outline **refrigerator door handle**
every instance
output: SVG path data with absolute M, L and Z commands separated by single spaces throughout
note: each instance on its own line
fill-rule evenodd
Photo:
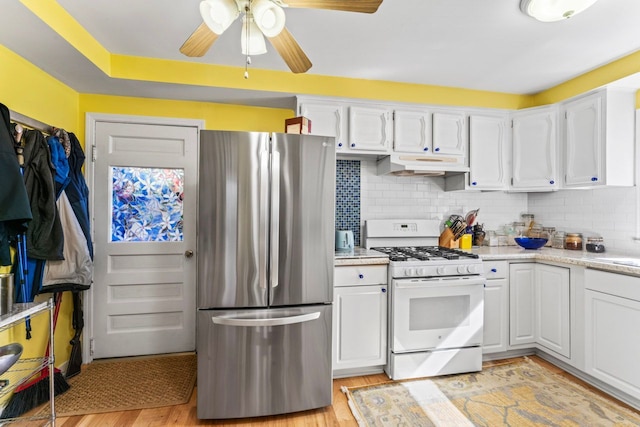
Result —
M 279 274 L 278 270 L 279 262 L 279 227 L 280 217 L 279 213 L 280 207 L 280 153 L 276 151 L 272 151 L 272 174 L 271 203 L 271 220 L 270 227 L 271 231 L 270 240 L 270 277 L 271 289 L 277 288 Z
M 268 286 L 267 279 L 268 238 L 268 226 L 267 222 L 268 218 L 268 205 L 269 175 L 268 167 L 269 157 L 268 151 L 263 151 L 260 153 L 259 166 L 259 183 L 260 199 L 259 204 L 258 235 L 258 261 L 259 287 L 266 290 Z
M 250 327 L 277 326 L 288 325 L 307 322 L 318 319 L 321 313 L 319 312 L 314 312 L 305 314 L 273 318 L 238 318 L 222 316 L 215 316 L 211 318 L 214 324 L 229 326 Z

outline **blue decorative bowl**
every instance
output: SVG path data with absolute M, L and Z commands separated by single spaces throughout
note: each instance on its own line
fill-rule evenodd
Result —
M 548 239 L 546 238 L 539 238 L 521 237 L 517 237 L 514 239 L 517 244 L 525 249 L 538 249 L 542 247 L 547 243 Z

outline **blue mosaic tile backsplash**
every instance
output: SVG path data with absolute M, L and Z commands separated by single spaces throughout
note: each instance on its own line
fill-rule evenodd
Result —
M 361 173 L 359 160 L 337 160 L 336 167 L 336 219 L 335 230 L 352 230 L 354 235 L 354 245 L 359 247 L 361 238 L 360 233 L 360 209 L 361 205 L 360 192 L 360 183 Z

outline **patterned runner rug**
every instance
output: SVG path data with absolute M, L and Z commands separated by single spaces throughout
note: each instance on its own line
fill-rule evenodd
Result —
M 640 415 L 600 396 L 587 389 L 545 369 L 529 359 L 523 361 L 486 368 L 481 372 L 360 387 L 343 388 L 355 417 L 361 427 L 368 426 L 492 426 L 640 426 Z
M 84 368 L 81 373 L 69 379 L 70 390 L 56 397 L 55 401 L 56 413 L 58 417 L 151 408 L 182 404 L 189 401 L 196 381 L 196 354 L 180 354 L 103 360 L 95 361 Z M 49 411 L 48 404 L 37 413 L 45 413 Z

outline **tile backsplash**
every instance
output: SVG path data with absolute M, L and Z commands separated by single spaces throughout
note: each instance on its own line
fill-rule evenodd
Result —
M 354 234 L 354 242 L 355 246 L 360 246 L 361 200 L 361 162 L 357 160 L 337 160 L 336 167 L 336 201 L 335 224 L 336 230 L 352 230 Z
M 606 250 L 640 255 L 640 242 L 634 239 L 638 220 L 638 191 L 635 187 L 627 188 L 605 188 L 590 190 L 566 190 L 538 193 L 480 192 L 444 192 L 444 177 L 397 177 L 392 175 L 378 176 L 376 172 L 376 160 L 362 160 L 337 160 L 336 207 L 336 229 L 354 230 L 355 245 L 360 245 L 362 227 L 367 219 L 443 219 L 454 213 L 463 214 L 472 209 L 480 208 L 477 222 L 485 225 L 485 229 L 491 230 L 520 219 L 520 213 L 528 212 L 535 215 L 535 220 L 545 226 L 552 226 L 559 230 L 603 236 Z

